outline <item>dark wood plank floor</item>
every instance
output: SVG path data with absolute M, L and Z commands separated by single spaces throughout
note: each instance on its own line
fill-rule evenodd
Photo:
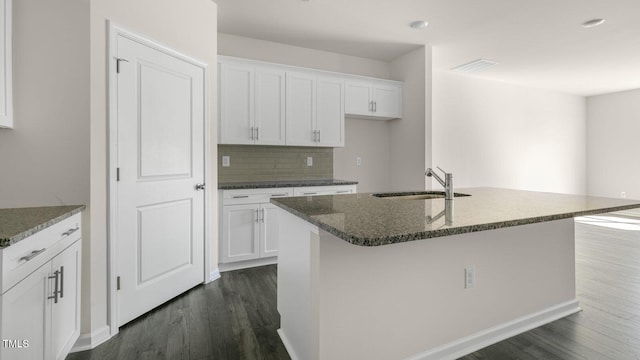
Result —
M 221 279 L 206 285 L 201 285 L 124 326 L 114 338 L 90 351 L 70 354 L 66 360 L 101 360 L 105 359 L 130 360 L 148 359 L 153 360 L 172 359 L 198 360 L 202 359 L 231 360 L 250 359 L 263 360 L 286 360 L 290 359 L 276 331 L 279 327 L 279 316 L 276 306 L 276 266 L 272 265 L 263 267 L 223 273 Z
M 68 355 L 67 360 L 110 359 L 198 359 L 235 360 L 268 359 L 287 360 L 289 357 L 276 332 L 279 325 L 279 318 L 276 308 L 276 266 L 271 266 L 223 273 L 220 280 L 196 288 L 125 326 L 116 337 L 92 350 Z M 640 231 L 618 230 L 582 224 L 576 224 L 576 262 L 578 299 L 584 311 L 506 340 L 461 358 L 463 360 L 510 360 L 549 359 L 567 360 L 576 359 L 613 360 L 640 359 Z

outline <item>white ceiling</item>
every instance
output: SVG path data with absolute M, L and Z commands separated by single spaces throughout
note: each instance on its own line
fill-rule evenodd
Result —
M 469 75 L 585 96 L 640 88 L 640 6 L 639 0 L 347 0 L 216 0 L 219 6 L 218 28 L 220 32 L 357 56 L 389 61 L 424 44 L 433 46 L 434 70 L 447 70 L 458 65 L 481 58 L 497 61 L 499 65 Z M 594 18 L 603 18 L 607 20 L 602 26 L 586 29 L 579 24 Z M 412 21 L 425 19 L 430 25 L 424 30 L 413 30 L 408 26 Z

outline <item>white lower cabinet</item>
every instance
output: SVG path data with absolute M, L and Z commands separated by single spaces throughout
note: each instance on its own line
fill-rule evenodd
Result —
M 279 228 L 277 220 L 277 207 L 269 202 L 271 198 L 293 196 L 293 188 L 272 188 L 266 189 L 230 190 L 219 192 L 222 200 L 221 219 L 221 249 L 220 263 L 229 263 L 273 257 L 277 256 L 277 240 L 279 236 Z
M 263 261 L 275 262 L 278 252 L 278 242 L 281 232 L 286 230 L 280 228 L 279 211 L 277 206 L 270 203 L 270 199 L 276 197 L 328 195 L 354 193 L 356 192 L 356 185 L 341 185 L 337 186 L 329 186 L 232 190 L 221 190 L 218 195 L 221 200 L 220 257 L 221 271 L 266 264 Z
M 64 360 L 80 334 L 80 282 L 81 242 L 78 232 L 75 236 L 65 235 L 64 239 L 46 249 L 37 257 L 33 257 L 34 263 L 38 262 L 39 266 L 33 270 L 28 268 L 30 260 L 20 260 L 16 271 L 28 270 L 30 273 L 13 285 L 8 281 L 3 282 L 2 287 L 12 286 L 0 296 L 0 311 L 1 317 L 0 334 L 2 341 L 0 348 L 0 360 Z M 8 255 L 3 254 L 3 261 L 11 262 L 13 257 L 10 250 Z M 56 250 L 61 246 L 67 246 L 63 249 Z M 54 252 L 47 255 L 46 250 Z M 27 237 L 23 242 L 29 242 Z

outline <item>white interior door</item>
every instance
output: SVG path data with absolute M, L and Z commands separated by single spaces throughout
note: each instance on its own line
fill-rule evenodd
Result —
M 204 281 L 204 191 L 197 191 L 196 184 L 204 182 L 204 104 L 205 68 L 183 59 L 167 51 L 156 49 L 118 34 L 117 39 L 117 58 L 121 59 L 117 76 L 117 166 L 120 172 L 117 184 L 116 266 L 120 289 L 117 293 L 118 326 L 131 320 Z

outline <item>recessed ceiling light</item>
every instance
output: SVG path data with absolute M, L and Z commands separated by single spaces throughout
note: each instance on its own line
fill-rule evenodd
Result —
M 462 72 L 473 72 L 481 70 L 498 64 L 498 62 L 488 60 L 484 59 L 478 59 L 471 62 L 460 65 L 453 68 L 451 70 Z
M 603 24 L 605 21 L 605 19 L 594 19 L 586 21 L 580 25 L 584 28 L 589 28 L 597 26 Z
M 414 21 L 410 23 L 410 27 L 417 30 L 426 28 L 428 26 L 428 22 L 424 20 L 417 20 L 419 21 Z

